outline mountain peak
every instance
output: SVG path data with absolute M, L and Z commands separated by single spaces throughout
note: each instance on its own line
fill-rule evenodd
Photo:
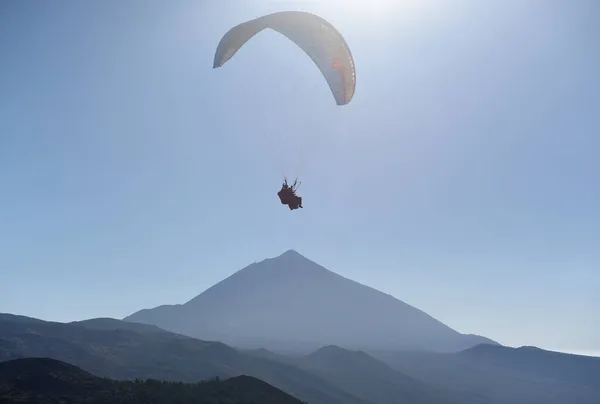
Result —
M 278 256 L 254 263 L 236 272 L 181 306 L 139 311 L 124 320 L 155 325 L 166 330 L 207 340 L 217 340 L 243 348 L 267 348 L 281 343 L 289 347 L 335 345 L 351 349 L 380 348 L 425 349 L 445 351 L 458 351 L 482 342 L 480 338 L 460 334 L 422 311 L 403 302 L 392 296 L 344 277 L 329 270 L 302 255 L 295 250 L 289 249 Z
M 222 282 L 233 282 L 233 279 L 252 278 L 255 283 L 265 277 L 264 281 L 274 282 L 282 276 L 289 280 L 293 277 L 300 279 L 306 279 L 310 278 L 314 281 L 324 276 L 329 277 L 333 276 L 342 278 L 341 276 L 330 271 L 291 248 L 277 256 L 254 263 L 236 272 Z
M 280 255 L 280 257 L 287 256 L 298 256 L 304 258 L 306 258 L 303 256 L 295 250 L 293 249 L 289 249 Z
M 293 249 L 289 249 L 277 256 L 270 259 L 264 261 L 273 261 L 280 262 L 284 261 L 287 262 L 310 263 L 318 265 L 300 253 Z

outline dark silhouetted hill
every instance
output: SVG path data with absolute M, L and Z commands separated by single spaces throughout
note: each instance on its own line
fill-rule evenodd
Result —
M 89 329 L 104 330 L 127 330 L 142 333 L 165 333 L 167 331 L 155 326 L 151 325 L 129 322 L 111 318 L 96 318 L 87 320 L 71 322 L 70 324 L 79 325 Z
M 57 360 L 46 358 L 29 358 L 14 360 L 0 363 L 0 402 L 8 404 L 27 403 L 33 404 L 44 403 L 78 404 L 82 403 L 97 404 L 141 403 L 220 404 L 302 404 L 299 400 L 264 382 L 248 376 L 240 376 L 224 381 L 212 381 L 190 384 L 152 380 L 118 381 L 97 377 L 75 366 Z
M 309 351 L 331 344 L 353 349 L 419 349 L 444 352 L 455 352 L 483 343 L 495 343 L 487 338 L 459 333 L 418 309 L 391 296 L 338 275 L 313 262 L 294 251 L 288 251 L 278 257 L 253 264 L 239 271 L 182 305 L 169 305 L 139 311 L 127 317 L 126 321 L 155 325 L 166 330 L 208 340 L 218 340 L 238 347 Z
M 45 321 L 25 316 L 5 313 L 0 313 L 0 321 L 9 321 L 13 323 L 32 324 L 39 323 L 37 324 L 45 323 L 49 323 Z
M 23 321 L 22 317 L 3 315 L 0 321 L 0 361 L 30 357 L 47 357 L 70 363 L 98 376 L 114 379 L 156 379 L 168 381 L 196 382 L 216 377 L 227 378 L 243 375 L 253 376 L 313 404 L 360 403 L 359 399 L 331 385 L 319 377 L 290 365 L 246 355 L 220 342 L 208 342 L 167 332 L 135 332 L 115 324 L 115 328 L 91 329 L 78 324 L 69 324 L 46 322 L 39 320 Z

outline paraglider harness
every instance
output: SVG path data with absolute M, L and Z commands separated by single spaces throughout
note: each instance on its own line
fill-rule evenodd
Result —
M 297 190 L 301 184 L 297 179 L 294 182 L 290 187 L 285 178 L 281 189 L 278 193 L 278 196 L 282 204 L 288 205 L 290 210 L 294 210 L 302 207 L 302 198 L 296 195 Z

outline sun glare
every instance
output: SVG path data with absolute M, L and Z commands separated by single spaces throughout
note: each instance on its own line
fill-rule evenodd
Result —
M 432 4 L 434 0 L 319 0 L 306 2 L 323 10 L 328 15 L 334 14 L 365 22 L 382 22 L 388 20 L 393 20 L 397 18 L 399 14 L 404 17 L 414 18 L 419 13 L 429 8 Z
M 370 15 L 384 15 L 391 12 L 397 12 L 395 11 L 406 12 L 417 11 L 427 6 L 430 1 L 424 0 L 342 0 L 322 0 L 323 2 L 340 7 L 346 8 L 349 12 Z
M 440 7 L 447 3 L 442 0 L 270 0 L 269 3 L 275 4 L 280 8 L 289 8 L 313 12 L 330 16 L 335 15 L 342 19 L 348 18 L 358 23 L 364 23 L 368 25 L 374 22 L 382 22 L 401 19 L 412 19 L 417 18 L 420 13 Z

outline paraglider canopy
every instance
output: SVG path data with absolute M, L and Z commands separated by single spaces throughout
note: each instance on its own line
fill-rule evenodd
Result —
M 270 28 L 280 33 L 298 45 L 316 64 L 325 78 L 338 105 L 344 105 L 349 103 L 354 95 L 356 83 L 356 75 L 354 61 L 348 45 L 340 33 L 332 24 L 320 17 L 310 13 L 298 11 L 284 11 L 270 14 L 245 22 L 234 27 L 225 34 L 218 45 L 214 59 L 213 68 L 222 67 L 247 42 L 255 35 L 265 29 Z

